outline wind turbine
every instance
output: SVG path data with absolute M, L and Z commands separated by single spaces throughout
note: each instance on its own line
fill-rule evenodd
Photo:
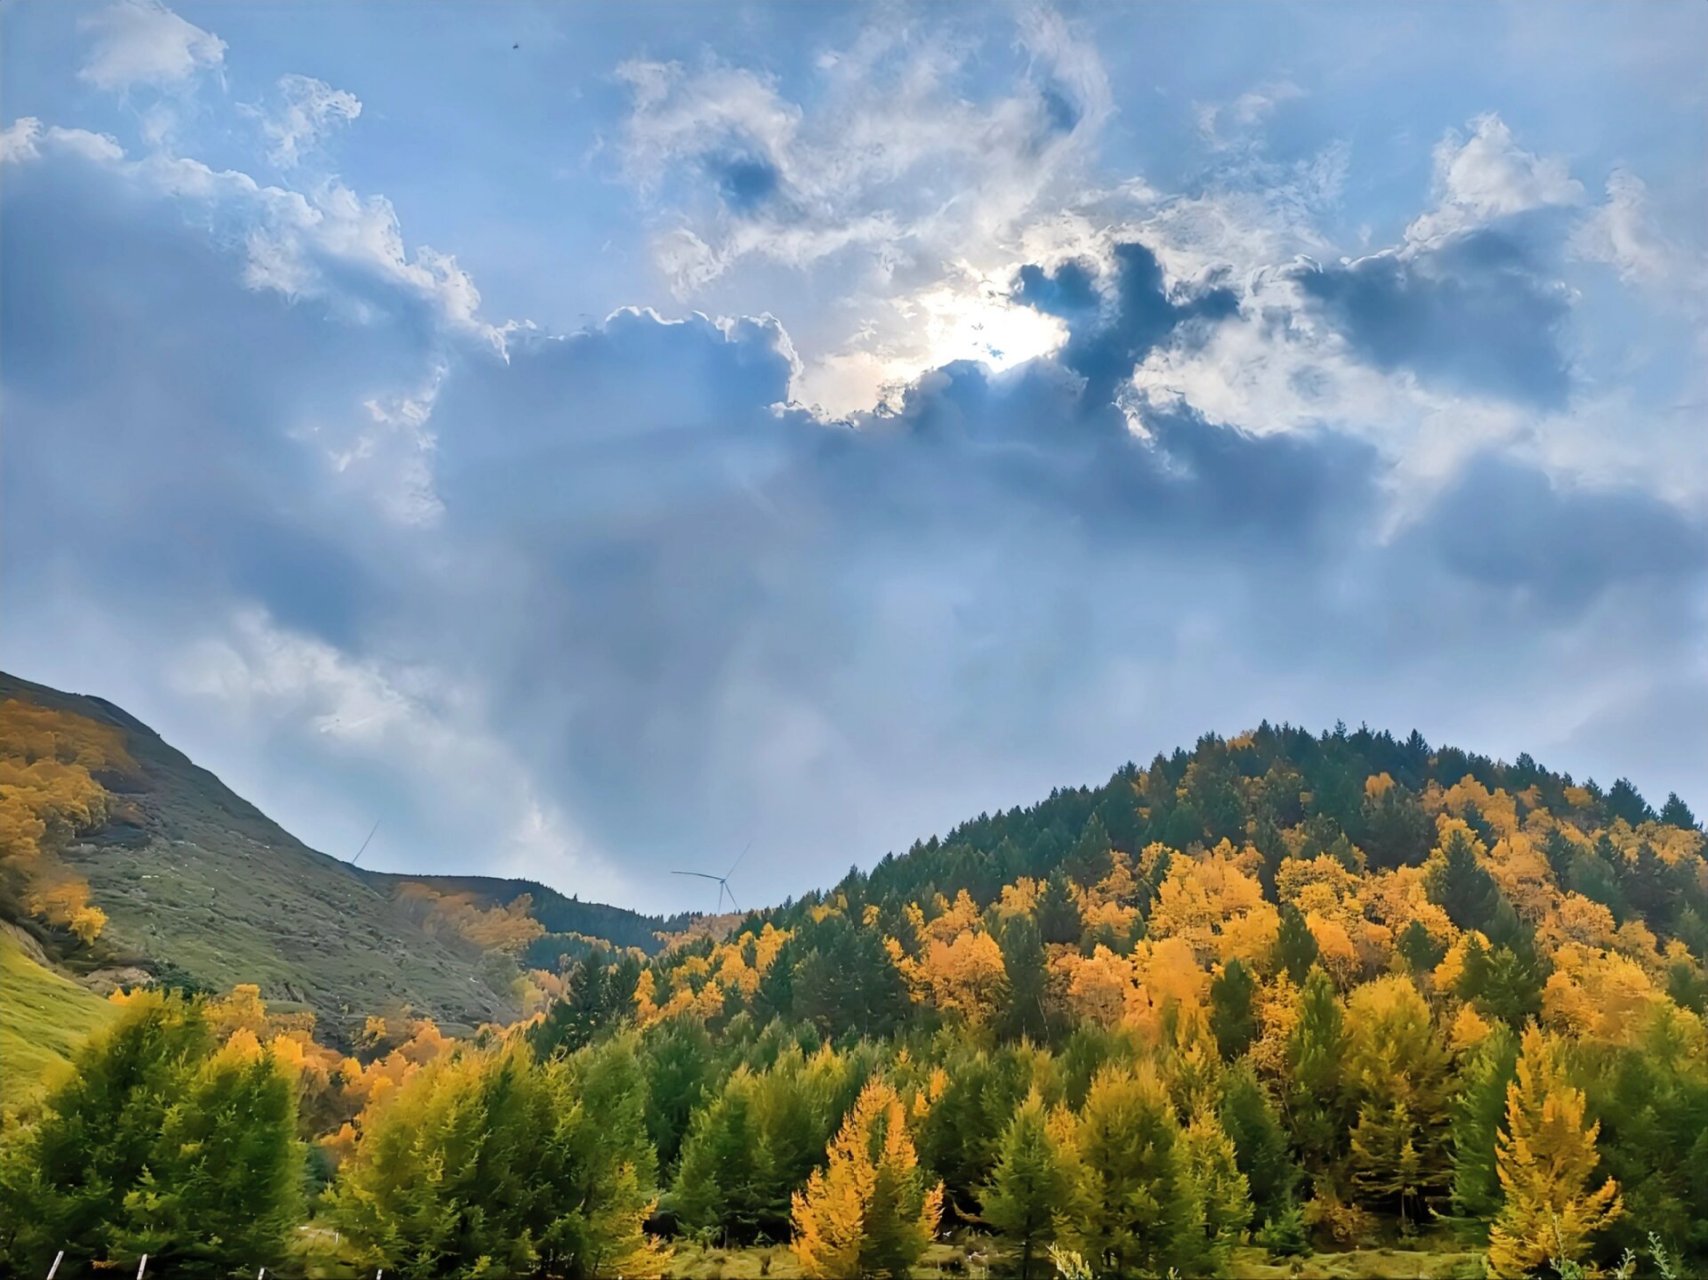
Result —
M 719 892 L 717 910 L 721 914 L 724 897 L 727 895 L 732 906 L 738 913 L 741 909 L 728 885 L 728 880 L 750 849 L 753 842 L 751 838 L 738 857 L 723 876 L 718 876 L 707 873 L 692 871 L 672 871 L 671 874 L 707 879 L 719 883 Z
M 350 863 L 353 868 L 356 865 L 370 843 L 380 824 L 380 820 L 376 818 L 376 821 L 365 839 Z

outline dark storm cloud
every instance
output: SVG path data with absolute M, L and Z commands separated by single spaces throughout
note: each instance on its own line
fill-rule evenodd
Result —
M 1645 584 L 1662 593 L 1686 591 L 1691 580 L 1700 580 L 1708 560 L 1708 524 L 1635 489 L 1574 489 L 1551 482 L 1545 475 L 1496 455 L 1484 455 L 1467 466 L 1416 531 L 1446 568 L 1488 589 L 1523 593 L 1549 614 L 1571 615 L 1614 586 Z
M 1212 288 L 1184 298 L 1171 298 L 1154 251 L 1140 243 L 1122 243 L 1113 248 L 1114 265 L 1103 296 L 1096 293 L 1091 272 L 1084 263 L 1068 262 L 1049 274 L 1031 263 L 1020 269 L 1014 299 L 1061 318 L 1068 324 L 1070 337 L 1058 360 L 1086 380 L 1085 399 L 1095 405 L 1110 399 L 1116 387 L 1150 351 L 1172 338 L 1195 336 L 1206 325 L 1233 314 L 1239 305 L 1233 292 L 1224 288 Z
M 1570 306 L 1563 287 L 1545 276 L 1514 231 L 1483 229 L 1438 247 L 1407 254 L 1388 252 L 1337 265 L 1311 267 L 1295 273 L 1302 288 L 1359 354 L 1384 370 L 1409 367 L 1422 378 L 1459 391 L 1490 393 L 1544 409 L 1561 408 L 1571 391 L 1571 372 L 1559 335 Z

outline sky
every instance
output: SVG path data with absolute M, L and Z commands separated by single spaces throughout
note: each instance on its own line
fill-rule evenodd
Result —
M 682 5 L 5 3 L 0 23 L 0 667 L 125 706 L 313 846 L 348 858 L 378 820 L 364 866 L 526 876 L 578 895 L 654 911 L 714 905 L 679 869 L 721 871 L 751 845 L 731 886 L 747 906 L 810 890 L 934 832 L 1261 720 L 1381 728 L 1571 772 L 1708 807 L 1708 4 Z

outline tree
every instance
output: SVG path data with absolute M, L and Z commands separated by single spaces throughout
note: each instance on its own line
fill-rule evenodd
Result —
M 1295 984 L 1302 985 L 1319 956 L 1319 947 L 1302 914 L 1292 903 L 1284 903 L 1280 909 L 1280 923 L 1272 961 L 1278 969 L 1285 970 Z
M 768 1216 L 772 1177 L 757 1104 L 758 1085 L 745 1067 L 732 1074 L 715 1102 L 697 1112 L 684 1145 L 671 1203 L 681 1223 L 692 1229 L 719 1231 L 725 1239 L 752 1240 Z
M 1213 1112 L 1207 1109 L 1196 1112 L 1182 1133 L 1182 1150 L 1200 1225 L 1196 1241 L 1197 1258 L 1190 1264 L 1198 1274 L 1220 1274 L 1252 1215 L 1248 1180 L 1238 1166 L 1235 1147 Z
M 1484 1220 L 1495 1216 L 1501 1204 L 1501 1188 L 1496 1172 L 1497 1135 L 1505 1108 L 1507 1088 L 1514 1075 L 1518 1053 L 1517 1038 L 1505 1024 L 1498 1024 L 1467 1054 L 1459 1073 L 1459 1084 L 1450 1127 L 1453 1155 L 1452 1199 L 1459 1212 Z
M 1073 1238 L 1099 1275 L 1122 1276 L 1143 1270 L 1162 1272 L 1171 1267 L 1191 1268 L 1202 1255 L 1203 1207 L 1182 1146 L 1180 1129 L 1165 1087 L 1148 1065 L 1137 1070 L 1107 1067 L 1094 1079 L 1076 1129 L 1076 1146 L 1083 1171 L 1081 1181 L 1084 1209 Z
M 1032 915 L 1022 914 L 1005 919 L 999 934 L 1003 965 L 1007 982 L 1007 999 L 997 1024 L 999 1032 L 1006 1041 L 1027 1038 L 1039 1043 L 1047 1038 L 1049 1026 L 1045 1008 L 1046 958 L 1038 925 Z
M 1288 1045 L 1289 1089 L 1286 1107 L 1292 1131 L 1306 1164 L 1315 1172 L 1324 1172 L 1340 1153 L 1345 1126 L 1342 1069 L 1346 1046 L 1343 1011 L 1331 977 L 1319 966 L 1311 970 L 1299 995 L 1299 1016 Z
M 1084 930 L 1079 906 L 1074 897 L 1065 872 L 1059 868 L 1048 877 L 1040 894 L 1037 909 L 1038 926 L 1043 942 L 1054 945 L 1077 944 Z
M 845 1123 L 828 1148 L 826 1168 L 813 1171 L 805 1189 L 792 1197 L 793 1249 L 805 1273 L 814 1277 L 902 1277 L 928 1247 L 941 1212 L 942 1186 L 928 1186 L 917 1160 L 900 1099 L 889 1085 L 874 1077 L 862 1089 Z
M 1051 1116 L 1035 1086 L 1013 1116 L 998 1144 L 996 1164 L 982 1194 L 982 1216 L 1019 1250 L 1020 1280 L 1031 1280 L 1033 1265 L 1040 1250 L 1055 1240 L 1060 1220 L 1071 1213 L 1076 1187 L 1071 1120 L 1064 1111 Z
M 1100 816 L 1094 813 L 1087 821 L 1077 841 L 1063 865 L 1070 876 L 1081 885 L 1092 886 L 1110 871 L 1112 846 L 1109 836 Z
M 1232 1061 L 1243 1055 L 1257 1036 L 1259 1030 L 1255 1008 L 1257 982 L 1251 970 L 1236 956 L 1228 961 L 1210 984 L 1211 1009 L 1210 1024 L 1220 1052 L 1225 1060 Z
M 247 1258 L 281 1258 L 302 1213 L 302 1151 L 296 1140 L 296 1082 L 248 1031 L 221 1047 L 211 1032 L 201 1003 L 175 994 L 141 992 L 128 996 L 120 1019 L 85 1045 L 74 1058 L 75 1074 L 47 1098 L 40 1122 L 23 1130 L 0 1166 L 0 1193 L 13 1220 L 8 1258 L 19 1270 L 44 1271 L 60 1247 L 77 1264 L 127 1264 L 145 1251 L 169 1261 L 182 1275 L 204 1274 L 237 1251 Z
M 362 1263 L 413 1280 L 546 1271 L 579 1278 L 610 1274 L 657 1275 L 667 1257 L 643 1234 L 642 1224 L 652 1209 L 653 1157 L 643 1117 L 645 1080 L 629 1037 L 540 1065 L 521 1043 L 488 1053 L 470 1047 L 416 1071 L 374 1114 L 364 1115 L 361 1138 L 328 1197 L 327 1213 Z
M 1403 1221 L 1425 1191 L 1446 1183 L 1449 1066 L 1447 1052 L 1432 1023 L 1429 1008 L 1409 979 L 1389 976 L 1356 989 L 1349 998 L 1347 1018 L 1348 1046 L 1343 1074 L 1358 1118 L 1350 1140 L 1354 1184 L 1366 1199 L 1395 1202 Z
M 1532 1024 L 1523 1033 L 1515 1080 L 1507 1085 L 1506 1123 L 1497 1141 L 1496 1169 L 1506 1199 L 1489 1236 L 1488 1271 L 1499 1280 L 1517 1280 L 1538 1270 L 1551 1259 L 1567 1263 L 1583 1257 L 1591 1235 L 1614 1221 L 1623 1210 L 1616 1181 L 1609 1176 L 1594 1192 L 1588 1189 L 1599 1158 L 1596 1145 L 1600 1122 L 1585 1124 L 1586 1096 L 1566 1079 L 1561 1042 Z
M 1274 1106 L 1252 1067 L 1244 1063 L 1231 1067 L 1224 1079 L 1220 1112 L 1221 1124 L 1233 1143 L 1239 1170 L 1245 1175 L 1256 1217 L 1265 1220 L 1279 1220 L 1292 1206 L 1298 1171 L 1292 1157 L 1286 1131 Z
M 1675 793 L 1670 793 L 1660 812 L 1659 819 L 1661 823 L 1685 829 L 1695 829 L 1697 825 L 1696 818 L 1689 805 Z

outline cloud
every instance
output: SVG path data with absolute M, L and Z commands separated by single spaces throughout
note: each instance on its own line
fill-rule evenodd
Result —
M 1112 110 L 1109 86 L 1096 53 L 1056 15 L 1036 10 L 1021 17 L 1016 35 L 1030 65 L 1012 91 L 968 101 L 956 89 L 969 51 L 937 32 L 867 29 L 851 48 L 819 60 L 810 107 L 785 96 L 774 79 L 711 59 L 698 66 L 634 59 L 617 69 L 632 98 L 619 149 L 624 172 L 651 203 L 670 212 L 677 225 L 660 233 L 659 261 L 684 293 L 701 288 L 750 256 L 802 267 L 854 249 L 870 255 L 877 270 L 889 273 L 915 257 L 979 255 L 963 242 L 1005 233 L 1086 150 Z
M 81 25 L 92 34 L 92 47 L 78 74 L 80 79 L 109 92 L 122 92 L 138 86 L 164 88 L 178 85 L 223 66 L 226 42 L 178 16 L 156 0 L 120 0 L 83 19 Z
M 1434 150 L 1435 208 L 1416 219 L 1406 230 L 1406 240 L 1416 245 L 1474 229 L 1489 222 L 1534 210 L 1577 203 L 1583 196 L 1582 184 L 1572 177 L 1565 161 L 1558 157 L 1542 157 L 1519 148 L 1509 127 L 1493 112 L 1472 120 L 1470 136 L 1449 130 Z
M 269 160 L 279 169 L 292 169 L 326 137 L 340 126 L 359 118 L 363 104 L 350 92 L 337 89 L 318 79 L 292 74 L 280 78 L 277 87 L 279 104 L 272 112 L 258 111 L 262 131 L 268 142 L 267 153 Z
M 1563 406 L 1571 389 L 1570 362 L 1561 347 L 1561 334 L 1571 305 L 1564 286 L 1543 276 L 1517 238 L 1487 229 L 1470 232 L 1429 251 L 1407 253 L 1390 251 L 1331 266 L 1312 265 L 1296 272 L 1302 288 L 1362 357 L 1381 369 L 1409 368 L 1452 389 L 1503 396 L 1550 410 Z

